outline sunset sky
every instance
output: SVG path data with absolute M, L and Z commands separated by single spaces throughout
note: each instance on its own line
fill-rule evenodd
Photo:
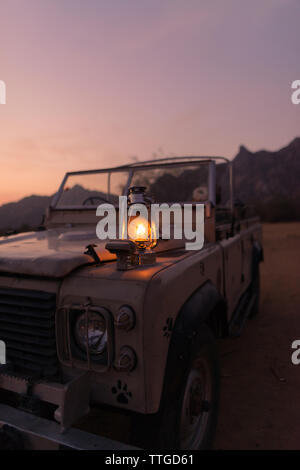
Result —
M 263 148 L 274 150 L 286 145 L 295 137 L 300 135 L 300 106 L 291 104 L 291 83 L 300 77 L 300 0 L 0 0 L 0 79 L 7 83 L 7 105 L 0 105 L 0 204 L 31 194 L 50 194 L 54 192 L 66 171 L 112 166 L 125 163 L 133 157 L 148 159 L 153 153 L 168 155 L 220 155 L 234 157 L 241 143 L 253 151 Z

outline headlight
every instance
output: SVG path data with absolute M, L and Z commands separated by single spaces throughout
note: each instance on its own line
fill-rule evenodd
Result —
M 75 323 L 74 330 L 74 334 L 77 344 L 85 353 L 88 345 L 89 353 L 95 355 L 99 355 L 103 353 L 107 345 L 107 328 L 105 318 L 100 314 L 93 312 L 88 312 L 87 318 L 85 313 L 81 314 L 77 319 Z
M 127 331 L 131 330 L 135 325 L 135 314 L 133 310 L 133 309 L 126 305 L 123 305 L 119 310 L 114 323 L 116 328 L 121 329 Z

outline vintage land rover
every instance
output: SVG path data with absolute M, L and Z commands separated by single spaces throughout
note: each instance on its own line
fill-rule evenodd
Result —
M 211 446 L 217 421 L 220 374 L 218 356 L 218 338 L 240 334 L 246 319 L 257 311 L 259 292 L 259 264 L 263 257 L 260 222 L 243 203 L 234 200 L 232 162 L 216 157 L 182 157 L 135 163 L 115 168 L 67 173 L 45 216 L 43 227 L 35 232 L 17 234 L 0 238 L 0 342 L 6 349 L 6 358 L 0 367 L 0 448 L 25 448 L 123 449 L 132 447 L 166 449 L 202 449 Z M 119 211 L 119 195 L 128 195 L 141 202 L 189 204 L 192 208 L 201 203 L 204 208 L 204 243 L 201 249 L 187 251 L 184 237 L 164 239 L 159 232 L 149 250 L 125 235 L 116 240 L 98 240 L 96 227 L 101 217 L 96 211 L 100 204 L 111 203 Z M 123 416 L 132 423 L 125 443 L 89 430 L 89 417 L 94 408 L 98 410 L 98 419 L 101 423 L 101 410 L 112 411 L 111 428 L 117 423 L 116 416 Z

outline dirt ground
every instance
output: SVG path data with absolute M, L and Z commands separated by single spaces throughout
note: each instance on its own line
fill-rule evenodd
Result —
M 296 366 L 291 363 L 291 343 L 296 339 L 300 339 L 300 223 L 291 223 L 287 224 L 264 224 L 264 253 L 265 261 L 261 265 L 261 288 L 260 313 L 256 318 L 248 321 L 240 338 L 224 340 L 221 345 L 222 383 L 220 416 L 215 445 L 215 449 L 300 449 L 300 365 Z

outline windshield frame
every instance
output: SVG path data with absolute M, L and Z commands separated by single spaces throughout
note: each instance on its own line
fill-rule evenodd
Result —
M 128 195 L 128 191 L 134 172 L 143 170 L 146 171 L 154 169 L 165 168 L 172 168 L 189 166 L 194 165 L 200 165 L 209 164 L 208 191 L 208 200 L 214 204 L 215 204 L 216 161 L 221 160 L 229 164 L 230 190 L 231 202 L 233 199 L 232 176 L 232 162 L 224 157 L 193 157 L 177 157 L 167 158 L 142 162 L 136 162 L 131 164 L 110 168 L 69 172 L 66 173 L 59 188 L 58 192 L 54 195 L 50 205 L 50 209 L 61 210 L 95 210 L 99 204 L 86 206 L 82 205 L 76 206 L 61 206 L 57 207 L 64 190 L 67 181 L 70 176 L 74 176 L 107 173 L 108 175 L 108 182 L 107 187 L 109 191 L 109 182 L 111 174 L 117 172 L 128 172 L 128 178 L 122 195 Z M 182 201 L 182 203 L 188 203 L 188 201 Z M 164 201 L 170 203 L 171 201 Z

